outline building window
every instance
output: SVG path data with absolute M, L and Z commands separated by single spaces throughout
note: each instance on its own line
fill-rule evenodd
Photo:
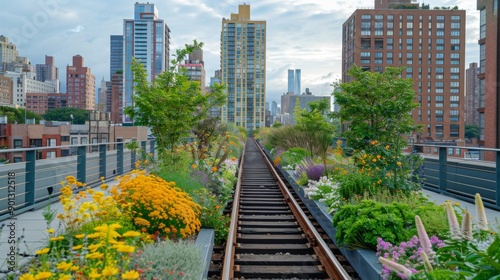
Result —
M 371 20 L 369 19 L 371 19 L 371 15 L 367 14 L 364 14 L 360 17 L 363 19 Z
M 22 148 L 23 144 L 23 143 L 22 139 L 14 139 L 13 144 L 14 148 Z
M 450 137 L 459 137 L 460 132 L 459 125 L 460 124 L 450 124 Z M 460 154 L 460 149 L 456 149 L 458 150 L 458 154 Z

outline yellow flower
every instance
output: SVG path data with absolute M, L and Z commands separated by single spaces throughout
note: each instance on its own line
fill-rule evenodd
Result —
M 128 272 L 122 274 L 122 279 L 138 279 L 140 275 L 139 274 L 137 271 L 134 270 L 131 270 L 127 271 Z
M 135 247 L 133 246 L 125 245 L 122 245 L 118 246 L 117 250 L 118 252 L 127 253 L 133 253 L 135 251 Z
M 46 248 L 36 251 L 37 256 L 38 255 L 42 255 L 48 253 L 50 250 L 50 248 Z
M 373 160 L 372 158 L 372 162 L 376 163 L 377 161 L 378 160 L 374 158 Z
M 121 236 L 126 237 L 136 237 L 140 235 L 140 233 L 136 231 L 128 231 L 126 232 Z
M 35 277 L 31 274 L 24 274 L 18 279 L 23 280 L 35 280 Z
M 61 262 L 55 267 L 60 270 L 65 271 L 71 268 L 72 267 L 72 263 L 70 262 L 63 262 L 65 261 Z
M 65 275 L 60 275 L 59 278 L 59 280 L 71 280 L 72 278 L 73 277 L 69 274 L 63 274 Z
M 55 230 L 52 228 L 48 229 L 46 231 L 51 234 L 55 233 Z
M 36 280 L 38 280 L 47 279 L 51 277 L 52 273 L 50 272 L 39 272 L 35 277 Z
M 191 168 L 192 166 L 192 169 L 196 169 L 197 167 L 197 165 L 196 164 L 192 164 Z
M 217 172 L 217 167 L 213 166 L 212 168 L 212 172 Z
M 388 149 L 391 147 L 388 145 L 387 144 L 385 148 Z
M 74 272 L 79 270 L 80 268 L 77 266 L 75 265 L 71 267 L 70 270 Z
M 92 239 L 99 238 L 100 235 L 99 232 L 97 232 L 95 233 L 89 234 L 87 237 Z
M 102 176 L 100 178 L 101 181 L 105 180 L 105 178 L 106 177 Z
M 74 236 L 76 237 L 75 238 L 79 239 L 83 239 L 85 236 L 85 234 L 78 234 Z
M 94 253 L 90 253 L 85 256 L 86 259 L 96 259 L 101 258 L 105 255 L 103 253 L 95 252 Z
M 459 202 L 455 202 L 455 206 L 460 206 L 460 203 Z
M 102 271 L 102 275 L 105 276 L 111 276 L 117 274 L 119 272 L 118 268 L 114 267 L 110 267 L 106 266 Z
M 78 246 L 74 246 L 73 245 L 72 250 L 76 250 L 74 251 L 79 250 L 83 247 L 83 246 L 84 245 L 76 245 Z
M 101 277 L 101 274 L 98 273 L 94 270 L 93 269 L 89 275 L 90 279 L 97 279 Z
M 50 238 L 50 241 L 60 241 L 64 239 L 64 236 L 57 236 L 59 237 L 54 237 Z
M 403 164 L 402 163 L 398 161 L 397 164 L 399 167 Z
M 380 159 L 381 157 L 381 155 L 377 155 L 377 159 Z
M 110 186 L 107 184 L 101 184 L 100 188 L 103 190 L 108 190 L 106 189 Z

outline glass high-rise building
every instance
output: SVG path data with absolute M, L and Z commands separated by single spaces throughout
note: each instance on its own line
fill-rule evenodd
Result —
M 131 69 L 131 65 L 134 58 L 142 63 L 145 67 L 148 77 L 148 81 L 153 81 L 156 76 L 169 68 L 169 51 L 170 31 L 165 21 L 158 18 L 158 11 L 154 4 L 148 3 L 141 3 L 135 2 L 134 19 L 124 19 L 124 34 L 123 38 L 124 42 L 124 89 L 123 108 L 133 105 L 133 75 Z M 128 116 L 124 116 L 123 122 L 131 122 Z
M 237 126 L 244 127 L 249 131 L 261 127 L 265 126 L 266 79 L 266 21 L 262 20 L 251 20 L 250 15 L 250 5 L 246 4 L 242 4 L 238 6 L 238 13 L 234 14 L 232 13 L 229 19 L 223 18 L 222 22 L 221 41 L 221 82 L 227 85 L 228 103 L 221 109 L 221 118 L 223 122 L 233 123 Z
M 117 73 L 117 71 L 121 71 L 123 72 L 124 65 L 123 64 L 123 35 L 110 35 L 110 81 L 111 79 L 112 75 Z

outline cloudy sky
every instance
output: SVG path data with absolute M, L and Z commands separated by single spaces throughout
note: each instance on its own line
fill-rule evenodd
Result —
M 109 79 L 109 36 L 123 33 L 123 19 L 133 18 L 135 0 L 90 0 L 82 1 L 60 0 L 24 0 L 22 1 L 2 1 L 0 12 L 1 23 L 0 33 L 16 44 L 21 56 L 27 56 L 32 64 L 43 63 L 45 55 L 54 56 L 56 64 L 59 68 L 63 92 L 65 92 L 65 82 L 66 66 L 72 63 L 72 56 L 79 54 L 85 58 L 85 66 L 89 66 L 96 77 L 98 88 L 102 78 Z M 302 92 L 307 87 L 316 95 L 330 95 L 332 90 L 331 83 L 338 81 L 341 73 L 341 49 L 342 23 L 358 8 L 372 8 L 374 0 L 256 0 L 245 2 L 251 5 L 251 19 L 267 21 L 267 101 L 280 101 L 280 96 L 287 91 L 287 69 L 302 69 Z M 166 21 L 171 31 L 171 52 L 194 40 L 205 43 L 204 56 L 207 77 L 213 76 L 215 70 L 219 69 L 221 19 L 238 12 L 238 5 L 244 2 L 229 0 L 162 0 L 149 2 L 155 3 L 159 11 L 159 17 Z M 466 63 L 478 61 L 479 51 L 477 43 L 478 37 L 479 17 L 475 0 L 428 0 L 424 2 L 433 6 L 456 6 L 467 11 L 467 30 Z

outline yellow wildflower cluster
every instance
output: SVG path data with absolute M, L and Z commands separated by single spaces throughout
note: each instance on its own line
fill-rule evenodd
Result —
M 83 226 L 87 225 L 91 228 L 99 224 L 119 219 L 122 215 L 115 200 L 110 196 L 101 191 L 95 191 L 94 189 L 88 188 L 80 191 L 75 195 L 73 192 L 73 186 L 84 185 L 76 181 L 76 179 L 72 176 L 68 176 L 65 181 L 61 182 L 62 186 L 61 191 L 60 200 L 63 207 L 64 213 L 58 214 L 57 218 L 64 224 L 67 232 L 71 233 L 79 231 Z M 102 184 L 101 189 L 107 189 L 107 184 Z
M 175 182 L 167 182 L 157 176 L 151 175 L 146 175 L 145 171 L 136 170 L 121 178 L 119 184 L 112 189 L 111 193 L 115 200 L 121 204 L 124 212 L 132 216 L 135 225 L 143 231 L 153 234 L 158 233 L 163 236 L 171 238 L 176 237 L 186 237 L 198 232 L 201 226 L 199 219 L 201 207 L 193 201 L 191 197 L 175 185 Z
M 20 280 L 43 279 L 138 279 L 140 275 L 138 271 L 134 270 L 127 270 L 130 261 L 131 253 L 135 251 L 135 246 L 141 233 L 134 231 L 128 231 L 120 235 L 117 230 L 121 228 L 120 224 L 116 223 L 108 225 L 104 223 L 94 228 L 95 232 L 86 236 L 82 234 L 77 235 L 73 241 L 75 245 L 71 249 L 72 254 L 67 255 L 62 261 L 59 255 L 65 250 L 60 241 L 65 238 L 52 238 L 49 247 L 37 251 L 36 253 L 39 257 L 39 265 L 31 267 L 29 272 L 20 276 Z

